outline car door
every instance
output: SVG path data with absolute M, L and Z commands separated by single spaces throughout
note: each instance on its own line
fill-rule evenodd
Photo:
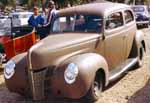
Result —
M 125 60 L 125 53 L 126 45 L 125 40 L 126 40 L 124 24 L 123 17 L 123 13 L 121 11 L 117 11 L 117 12 L 109 14 L 105 19 L 105 29 L 104 33 L 105 37 L 104 44 L 104 54 L 107 61 L 110 69 L 114 68 Z
M 125 29 L 126 33 L 125 36 L 126 34 L 126 42 L 127 46 L 126 44 L 127 48 L 126 46 L 127 50 L 126 48 L 126 53 L 125 57 L 127 58 L 128 57 L 131 50 L 134 37 L 136 33 L 136 25 L 133 13 L 132 12 L 130 9 L 126 10 L 125 9 L 124 14 L 125 23 L 126 31 Z

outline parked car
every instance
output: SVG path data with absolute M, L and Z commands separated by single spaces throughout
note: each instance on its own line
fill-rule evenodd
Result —
M 33 29 L 33 27 L 24 27 L 26 26 L 22 27 L 21 26 L 19 27 L 13 27 L 11 22 L 12 22 L 11 18 L 5 17 L 0 17 L 0 65 L 11 58 L 12 57 L 20 53 L 27 51 L 30 47 L 32 45 L 36 42 L 36 35 Z M 0 67 L 1 69 L 1 65 Z
M 148 26 L 150 22 L 150 12 L 149 14 L 147 6 L 143 5 L 135 5 L 133 6 L 132 7 L 132 8 L 135 13 L 136 18 L 137 26 L 142 26 L 140 25 L 147 27 L 148 27 Z
M 136 28 L 136 24 L 134 15 L 132 9 L 128 5 L 115 3 L 93 3 L 91 4 L 86 4 L 59 10 L 56 17 L 51 23 L 51 31 L 50 35 L 40 41 L 32 46 L 27 52 L 19 54 L 10 59 L 6 64 L 4 68 L 4 72 L 5 82 L 8 89 L 12 92 L 23 94 L 27 96 L 32 96 L 34 100 L 43 100 L 50 94 L 60 97 L 65 97 L 75 99 L 83 98 L 89 101 L 93 101 L 97 100 L 100 96 L 100 92 L 112 81 L 117 79 L 130 68 L 136 64 L 141 67 L 144 54 L 146 50 L 145 44 L 144 37 L 143 33 Z
M 21 26 L 28 25 L 28 21 L 29 17 L 34 13 L 32 12 L 12 12 L 14 13 L 10 13 L 9 16 L 10 17 L 12 17 L 13 21 L 13 26 Z

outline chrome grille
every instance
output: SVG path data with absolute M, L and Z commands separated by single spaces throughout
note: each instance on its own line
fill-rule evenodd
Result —
M 50 78 L 53 73 L 54 68 L 53 67 L 50 67 L 43 69 L 40 71 L 30 71 L 29 73 L 30 77 L 29 75 L 30 81 L 30 86 L 32 91 L 33 99 L 36 100 L 44 100 L 48 94 L 49 92 L 50 94 Z

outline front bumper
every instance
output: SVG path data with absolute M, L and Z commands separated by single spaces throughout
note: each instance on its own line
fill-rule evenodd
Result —
M 136 21 L 137 26 L 138 25 L 149 24 L 149 21 Z

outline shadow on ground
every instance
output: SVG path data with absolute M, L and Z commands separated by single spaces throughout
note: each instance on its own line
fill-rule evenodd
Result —
M 150 103 L 150 78 L 145 85 L 145 86 L 135 93 L 130 97 L 127 103 Z
M 6 88 L 2 88 L 1 90 L 0 88 L 0 103 L 89 103 L 87 101 L 85 102 L 84 100 L 84 102 L 77 100 L 72 100 L 64 98 L 60 99 L 62 98 L 57 99 L 54 97 L 50 96 L 48 100 L 46 101 L 33 101 L 33 100 L 29 98 L 25 98 L 25 97 L 15 93 L 9 92 Z
M 64 98 L 56 98 L 51 95 L 47 98 L 49 99 L 45 101 L 33 101 L 33 100 L 29 98 L 25 98 L 25 97 L 15 93 L 9 92 L 8 89 L 7 90 L 4 83 L 1 83 L 0 86 L 1 87 L 0 92 L 0 103 L 88 103 L 90 102 L 83 100 L 85 99 L 79 100 L 75 100 Z M 125 76 L 124 74 L 123 76 L 118 79 L 110 84 L 106 89 L 105 87 L 105 90 L 111 88 L 113 86 Z

